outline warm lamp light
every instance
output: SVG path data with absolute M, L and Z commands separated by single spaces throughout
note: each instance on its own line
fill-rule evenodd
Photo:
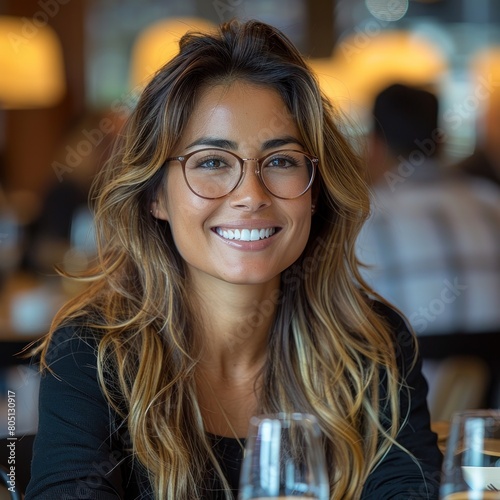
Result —
M 134 45 L 132 52 L 130 76 L 130 83 L 132 88 L 139 88 L 144 87 L 158 69 L 159 69 L 167 62 L 179 52 L 179 40 L 187 31 L 209 31 L 215 29 L 215 24 L 201 18 L 191 17 L 184 18 L 174 18 L 161 20 L 147 27 L 138 37 Z
M 352 92 L 356 89 L 351 88 L 352 83 L 349 80 L 350 76 L 348 76 L 339 63 L 331 58 L 322 58 L 318 59 L 311 59 L 307 62 L 316 75 L 318 79 L 321 88 L 325 95 L 338 107 L 345 111 L 349 111 L 355 101 L 359 101 L 359 97 Z
M 36 27 L 32 24 L 29 31 L 21 18 L 0 15 L 0 107 L 10 109 L 45 107 L 53 106 L 61 100 L 65 92 L 65 79 L 62 50 L 58 37 L 49 26 Z
M 393 83 L 401 83 L 409 85 L 422 86 L 436 83 L 447 68 L 446 60 L 437 47 L 422 36 L 403 31 L 386 31 L 367 38 L 361 43 L 359 32 L 346 38 L 337 46 L 330 59 L 311 60 L 310 64 L 317 75 L 323 90 L 330 99 L 349 112 L 354 107 L 366 110 L 370 108 L 377 93 Z

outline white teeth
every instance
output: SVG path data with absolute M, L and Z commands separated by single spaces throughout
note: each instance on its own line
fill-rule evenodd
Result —
M 265 239 L 270 237 L 276 232 L 276 228 L 256 229 L 246 229 L 224 230 L 217 226 L 216 232 L 225 239 L 231 240 L 248 241 L 256 241 L 260 239 Z

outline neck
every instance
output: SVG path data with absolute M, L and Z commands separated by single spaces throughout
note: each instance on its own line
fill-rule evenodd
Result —
M 266 354 L 269 333 L 273 324 L 280 295 L 279 275 L 274 281 L 261 285 L 237 285 L 221 282 L 204 284 L 195 288 L 196 292 L 193 305 L 197 315 L 199 328 L 198 337 L 201 341 L 201 352 L 200 369 L 225 379 L 238 379 L 254 373 L 262 367 Z
M 280 295 L 280 282 L 278 278 L 264 285 L 235 285 L 218 281 L 194 287 L 193 311 L 196 311 L 198 328 L 197 336 L 201 341 L 201 354 L 196 375 L 199 405 L 207 431 L 220 436 L 242 437 L 246 435 L 250 416 L 259 412 L 259 403 L 261 388 L 261 376 L 267 357 L 268 336 L 273 324 Z

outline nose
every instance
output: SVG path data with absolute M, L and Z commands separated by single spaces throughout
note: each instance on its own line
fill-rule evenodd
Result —
M 234 208 L 247 211 L 256 211 L 266 207 L 272 203 L 271 196 L 262 183 L 258 175 L 258 164 L 256 160 L 252 159 L 244 160 L 242 180 L 230 195 L 230 205 Z

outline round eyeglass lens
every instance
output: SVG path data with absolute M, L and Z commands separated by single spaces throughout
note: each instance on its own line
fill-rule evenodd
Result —
M 207 198 L 218 198 L 224 196 L 236 187 L 241 175 L 241 171 L 242 167 L 237 157 L 230 152 L 219 150 L 200 150 L 188 158 L 185 165 L 185 174 L 187 183 L 194 192 L 200 196 Z
M 270 192 L 274 195 L 281 198 L 294 198 L 303 194 L 310 186 L 313 177 L 314 169 L 312 160 L 302 152 L 290 150 L 286 150 L 277 152 L 262 160 L 260 169 L 262 181 Z

